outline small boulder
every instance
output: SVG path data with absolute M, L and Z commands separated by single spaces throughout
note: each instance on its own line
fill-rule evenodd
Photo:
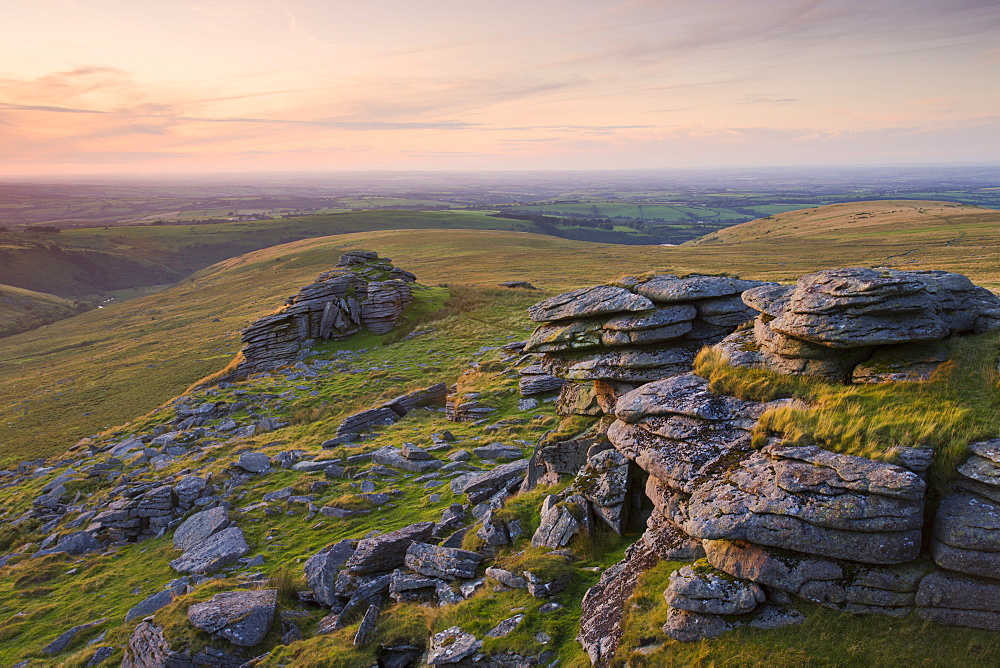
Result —
M 271 464 L 269 456 L 260 452 L 243 452 L 240 456 L 235 465 L 247 472 L 259 474 L 264 473 L 270 470 Z
M 188 550 L 180 557 L 170 562 L 170 566 L 177 572 L 184 573 L 210 574 L 234 562 L 241 557 L 249 553 L 250 549 L 239 527 L 233 526 L 212 535 L 202 543 Z
M 408 549 L 413 542 L 423 542 L 430 538 L 434 527 L 434 522 L 424 522 L 411 525 L 398 530 L 359 541 L 356 551 L 345 564 L 345 569 L 353 573 L 362 574 L 389 571 L 403 565 Z
M 451 580 L 456 579 L 468 579 L 473 578 L 482 558 L 479 554 L 470 551 L 433 545 L 421 542 L 413 542 L 407 550 L 404 561 L 406 567 L 425 576 Z
M 201 544 L 214 534 L 230 526 L 231 523 L 226 508 L 217 507 L 193 514 L 178 527 L 174 535 L 173 544 L 176 549 L 188 550 Z
M 216 635 L 240 646 L 253 647 L 261 643 L 270 629 L 274 618 L 277 602 L 277 589 L 266 590 L 241 590 L 221 593 L 214 596 L 208 601 L 191 606 L 188 610 L 188 619 L 196 628 Z
M 464 632 L 460 627 L 454 626 L 432 636 L 427 661 L 431 665 L 444 665 L 457 663 L 479 651 L 482 647 L 482 642 L 470 633 Z

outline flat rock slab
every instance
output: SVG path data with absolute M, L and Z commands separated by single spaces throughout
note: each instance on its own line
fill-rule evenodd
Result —
M 76 626 L 71 628 L 62 634 L 48 645 L 42 649 L 42 652 L 49 655 L 61 653 L 69 646 L 79 633 L 106 622 L 106 618 L 102 618 L 92 622 Z
M 390 571 L 403 565 L 408 548 L 415 542 L 424 542 L 430 538 L 434 527 L 434 522 L 424 522 L 411 525 L 395 531 L 360 540 L 355 552 L 345 564 L 345 569 L 350 572 L 360 574 Z
M 425 576 L 451 580 L 456 579 L 472 579 L 482 560 L 482 556 L 474 552 L 453 548 L 442 547 L 421 542 L 413 542 L 407 550 L 404 561 L 406 567 Z
M 422 473 L 438 469 L 444 464 L 440 461 L 432 457 L 429 459 L 410 459 L 405 456 L 402 450 L 393 446 L 385 446 L 371 453 L 371 460 L 382 465 L 418 473 Z
M 580 318 L 615 313 L 650 310 L 654 306 L 647 298 L 634 294 L 623 288 L 603 285 L 566 292 L 533 305 L 528 310 L 529 317 L 535 322 L 544 322 Z
M 700 564 L 685 566 L 671 574 L 668 587 L 664 592 L 665 599 L 670 607 L 701 613 L 725 615 L 745 614 L 752 611 L 765 601 L 765 595 L 761 587 L 750 581 L 740 579 L 699 563 Z
M 927 571 L 926 562 L 919 561 L 889 566 L 866 566 L 853 561 L 844 561 L 814 556 L 737 541 L 707 540 L 702 542 L 709 562 L 716 568 L 731 575 L 798 596 L 835 610 L 852 613 L 875 613 L 896 616 L 905 615 L 912 609 L 918 586 Z
M 270 629 L 275 614 L 277 602 L 277 589 L 267 590 L 241 590 L 221 593 L 214 596 L 208 601 L 191 606 L 187 613 L 189 621 L 197 628 L 225 639 L 239 646 L 252 647 L 262 642 Z
M 179 573 L 187 573 L 210 574 L 234 562 L 241 557 L 249 553 L 250 549 L 241 530 L 237 527 L 233 526 L 214 534 L 202 543 L 188 550 L 180 557 L 170 562 L 170 566 Z
M 186 589 L 185 584 L 180 586 L 167 589 L 154 593 L 130 609 L 126 615 L 125 621 L 128 622 L 151 615 L 170 604 L 175 598 L 184 593 Z
M 201 544 L 214 534 L 230 526 L 231 522 L 226 509 L 221 506 L 193 514 L 180 525 L 175 532 L 173 540 L 174 548 L 182 550 L 188 550 Z
M 454 626 L 432 636 L 427 661 L 431 665 L 444 665 L 457 663 L 479 651 L 482 647 L 482 642 L 470 633 L 465 632 L 460 627 Z
M 528 468 L 528 459 L 523 459 L 501 465 L 482 473 L 456 478 L 452 485 L 452 491 L 458 494 L 465 493 L 471 503 L 476 504 L 492 496 L 502 489 L 509 489 L 523 480 Z
M 915 559 L 920 549 L 925 483 L 917 474 L 898 466 L 826 451 L 816 447 L 780 448 L 770 446 L 763 451 L 751 454 L 726 476 L 713 479 L 697 486 L 688 503 L 688 517 L 681 526 L 689 535 L 704 539 L 743 540 L 802 552 L 875 564 L 901 563 Z
M 995 578 L 1000 574 L 1000 503 L 969 493 L 956 493 L 945 496 L 938 509 L 931 552 L 935 562 L 943 568 L 973 575 Z
M 760 281 L 750 281 L 722 276 L 707 276 L 695 275 L 684 278 L 666 275 L 659 275 L 636 286 L 636 292 L 657 303 L 669 303 L 691 301 L 721 297 L 738 294 L 748 289 L 761 285 Z
M 720 420 L 729 419 L 744 411 L 751 403 L 732 397 L 715 395 L 709 391 L 707 380 L 692 373 L 689 373 L 646 384 L 620 397 L 616 404 L 614 413 L 617 418 L 627 423 L 635 423 L 647 417 L 675 414 L 706 420 Z
M 271 467 L 270 459 L 268 455 L 258 452 L 246 452 L 241 454 L 236 464 L 236 466 L 250 473 L 263 473 L 269 471 Z

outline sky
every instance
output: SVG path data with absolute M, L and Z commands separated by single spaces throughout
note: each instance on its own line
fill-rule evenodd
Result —
M 1 0 L 0 5 L 0 175 L 370 170 L 639 169 L 781 165 L 997 162 L 1000 158 L 1000 0 L 180 0 Z

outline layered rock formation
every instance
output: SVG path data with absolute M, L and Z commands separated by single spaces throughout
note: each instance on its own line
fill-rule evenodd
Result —
M 245 329 L 242 335 L 242 358 L 232 376 L 238 377 L 261 371 L 267 371 L 296 361 L 298 353 L 315 340 L 342 340 L 364 329 L 377 334 L 387 333 L 413 299 L 410 284 L 416 280 L 415 275 L 393 266 L 388 258 L 379 258 L 376 252 L 352 251 L 342 255 L 335 269 L 322 273 L 316 282 L 304 287 L 275 312 L 260 319 Z
M 784 374 L 800 374 L 860 382 L 926 379 L 942 360 L 940 350 L 924 344 L 960 334 L 988 332 L 1000 327 L 1000 298 L 961 275 L 942 271 L 902 271 L 854 267 L 821 271 L 801 277 L 794 286 L 761 286 L 745 291 L 742 301 L 760 312 L 751 330 L 738 331 L 718 345 L 732 366 L 767 368 Z
M 716 346 L 731 365 L 860 382 L 922 380 L 947 358 L 946 338 L 1000 328 L 1000 299 L 957 274 L 851 268 L 816 272 L 789 287 L 699 276 L 693 279 L 657 278 L 647 282 L 574 291 L 539 303 L 528 312 L 542 323 L 525 348 L 544 356 L 521 373 L 534 380 L 544 373 L 565 381 L 560 398 L 563 414 L 614 415 L 584 437 L 541 448 L 534 459 L 547 467 L 542 481 L 551 482 L 561 473 L 577 476 L 562 495 L 548 499 L 542 521 L 554 543 L 585 528 L 591 517 L 621 531 L 622 519 L 641 502 L 652 503 L 642 541 L 585 597 L 579 638 L 596 664 L 606 665 L 616 650 L 620 631 L 612 628 L 641 571 L 662 559 L 707 557 L 699 566 L 678 571 L 665 594 L 671 609 L 664 633 L 680 641 L 714 636 L 743 624 L 769 628 L 802 620 L 800 615 L 781 605 L 795 596 L 849 613 L 904 615 L 912 611 L 937 622 L 1000 630 L 1000 489 L 1000 440 L 973 444 L 953 487 L 936 508 L 928 509 L 928 473 L 934 452 L 922 447 L 905 448 L 892 463 L 751 436 L 760 416 L 790 400 L 759 403 L 711 393 L 707 380 L 689 372 L 698 341 L 713 343 L 754 316 L 753 323 L 726 336 Z M 719 293 L 724 282 L 733 292 Z
M 529 317 L 540 324 L 525 346 L 525 352 L 544 353 L 538 362 L 522 369 L 521 393 L 525 395 L 561 389 L 558 408 L 562 414 L 600 415 L 611 412 L 616 398 L 641 384 L 688 370 L 697 351 L 704 345 L 716 342 L 758 314 L 740 299 L 742 291 L 767 284 L 727 277 L 694 275 L 684 278 L 658 274 L 650 279 L 624 279 L 619 285 L 604 285 L 570 291 L 542 301 L 529 309 Z

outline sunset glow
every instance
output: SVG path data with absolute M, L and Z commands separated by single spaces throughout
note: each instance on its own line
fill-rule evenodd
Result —
M 101 173 L 363 169 L 585 169 L 798 164 L 994 161 L 1000 152 L 1000 8 L 994 0 L 886 0 L 777 0 L 772 2 L 708 0 L 556 1 L 324 0 L 5 0 L 0 17 L 0 174 Z

